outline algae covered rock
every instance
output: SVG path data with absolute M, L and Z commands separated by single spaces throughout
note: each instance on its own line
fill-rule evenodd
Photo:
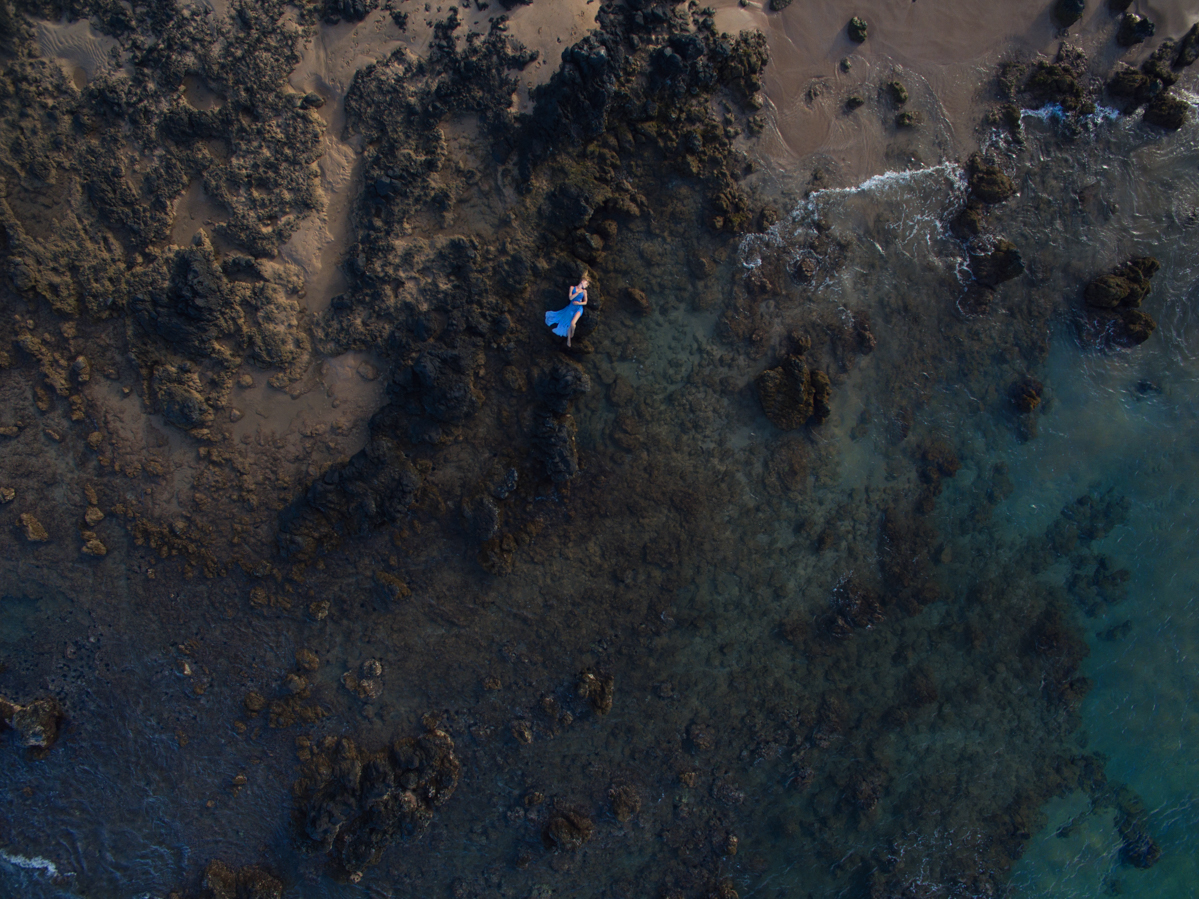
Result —
M 972 197 L 985 204 L 997 204 L 1013 196 L 1016 192 L 1015 183 L 997 165 L 989 164 L 976 153 L 970 160 L 967 167 L 969 192 Z
M 248 865 L 235 871 L 222 861 L 216 860 L 208 865 L 204 873 L 204 889 L 201 895 L 202 899 L 280 899 L 283 895 L 283 885 L 280 880 L 261 867 Z
M 758 396 L 767 418 L 777 427 L 784 430 L 795 430 L 807 424 L 819 424 L 826 420 L 830 411 L 831 384 L 826 374 L 808 368 L 800 357 L 792 355 L 785 358 L 779 366 L 762 372 L 756 380 Z
M 1013 243 L 1001 238 L 988 253 L 971 252 L 969 256 L 970 271 L 978 282 L 993 289 L 1001 283 L 1018 277 L 1026 269 L 1021 255 Z
M 327 752 L 313 758 L 296 788 L 300 799 L 300 827 L 304 836 L 322 846 L 335 864 L 355 879 L 365 867 L 375 864 L 388 846 L 395 842 L 416 839 L 429 827 L 435 809 L 444 804 L 455 792 L 462 771 L 452 738 L 441 730 L 431 729 L 421 736 L 398 739 L 383 751 L 367 753 L 346 737 L 335 742 Z
M 1152 278 L 1160 268 L 1160 264 L 1154 257 L 1134 257 L 1110 273 L 1099 277 L 1088 283 L 1084 290 L 1084 298 L 1088 306 L 1101 309 L 1113 309 L 1118 307 L 1131 308 L 1139 307 L 1150 291 Z
M 1148 124 L 1157 126 L 1170 131 L 1179 130 L 1186 121 L 1189 107 L 1184 100 L 1162 93 L 1154 97 L 1147 106 L 1143 116 L 1144 121 Z
M 1122 47 L 1128 48 L 1143 42 L 1154 35 L 1155 29 L 1154 23 L 1145 17 L 1134 14 L 1128 12 L 1123 18 L 1116 36 L 1117 43 Z
M 846 33 L 850 40 L 856 43 L 862 43 L 867 39 L 868 33 L 868 27 L 866 22 L 859 17 L 855 16 L 849 20 L 846 29 Z

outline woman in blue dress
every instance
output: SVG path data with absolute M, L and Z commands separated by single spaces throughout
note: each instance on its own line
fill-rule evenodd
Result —
M 584 278 L 576 285 L 569 288 L 569 303 L 567 307 L 557 311 L 546 311 L 545 316 L 546 325 L 553 328 L 553 333 L 567 338 L 567 347 L 571 346 L 571 341 L 578 321 L 588 300 L 586 291 L 589 284 L 588 278 Z

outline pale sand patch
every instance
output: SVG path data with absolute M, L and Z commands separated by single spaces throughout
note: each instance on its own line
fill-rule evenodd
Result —
M 183 247 L 190 246 L 196 234 L 201 230 L 206 230 L 212 238 L 212 226 L 217 223 L 227 221 L 228 216 L 223 208 L 210 198 L 204 189 L 201 180 L 194 180 L 174 204 L 174 219 L 172 224 L 170 238 L 173 245 Z
M 599 3 L 595 0 L 552 0 L 552 2 L 537 2 L 529 6 L 518 6 L 509 12 L 508 33 L 529 49 L 539 52 L 539 58 L 519 74 L 520 87 L 515 98 L 515 109 L 519 112 L 528 112 L 533 108 L 528 93 L 533 87 L 546 83 L 561 64 L 562 52 L 580 40 L 595 28 Z
M 58 23 L 35 20 L 36 37 L 41 54 L 54 60 L 80 90 L 99 73 L 114 70 L 119 67 L 119 46 L 116 40 L 95 31 L 88 20 L 84 19 L 69 22 L 65 20 Z
M 983 109 L 994 102 L 983 92 L 1001 58 L 1055 53 L 1060 39 L 1047 0 L 1012 0 L 1002 3 L 956 3 L 934 0 L 864 4 L 857 0 L 836 0 L 818 5 L 798 1 L 779 13 L 768 10 L 768 0 L 753 0 L 743 9 L 736 0 L 715 0 L 717 28 L 730 32 L 758 29 L 766 34 L 771 56 L 764 80 L 764 92 L 775 126 L 762 137 L 762 157 L 786 169 L 818 153 L 832 159 L 842 177 L 857 181 L 888 168 L 884 155 L 893 138 L 874 116 L 844 114 L 843 102 L 853 92 L 871 100 L 880 83 L 898 74 L 908 86 L 924 85 L 934 98 L 930 109 L 949 132 L 960 156 L 975 149 L 974 131 Z M 1137 9 L 1157 24 L 1156 38 L 1130 51 L 1122 51 L 1110 37 L 1119 23 L 1104 3 L 1089 3 L 1083 17 L 1064 37 L 1087 52 L 1103 67 L 1121 58 L 1139 62 L 1166 36 L 1180 37 L 1199 14 L 1180 0 L 1172 3 L 1140 3 Z M 846 35 L 846 23 L 856 14 L 867 21 L 870 35 L 864 44 L 854 44 Z M 819 80 L 824 94 L 812 102 L 808 88 Z M 849 72 L 841 71 L 839 61 L 847 56 L 853 64 Z

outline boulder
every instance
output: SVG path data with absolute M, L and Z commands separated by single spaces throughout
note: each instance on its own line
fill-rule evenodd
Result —
M 1154 35 L 1155 29 L 1154 23 L 1147 18 L 1131 13 L 1124 15 L 1119 29 L 1116 36 L 1117 43 L 1122 47 L 1128 48 L 1143 42 Z
M 975 279 L 984 286 L 995 288 L 1001 283 L 1018 277 L 1026 268 L 1018 249 L 1009 241 L 1002 239 L 996 242 L 993 250 L 983 254 L 971 252 L 969 256 L 969 267 Z
M 1151 278 L 1160 269 L 1160 264 L 1154 257 L 1134 257 L 1110 273 L 1099 277 L 1088 283 L 1084 289 L 1084 299 L 1088 306 L 1101 309 L 1113 309 L 1118 307 L 1131 308 L 1139 307 L 1151 289 Z
M 764 412 L 773 425 L 783 430 L 795 430 L 807 424 L 819 424 L 826 420 L 830 413 L 831 385 L 826 373 L 810 370 L 797 355 L 789 355 L 776 367 L 762 372 L 756 380 L 757 392 Z
M 1143 120 L 1147 123 L 1172 131 L 1180 129 L 1187 119 L 1188 105 L 1183 101 L 1162 92 L 1151 100 L 1144 113 Z
M 1000 170 L 998 166 L 987 163 L 976 153 L 970 160 L 967 167 L 969 192 L 971 197 L 985 204 L 996 204 L 1009 198 L 1017 192 L 1013 180 Z
M 847 35 L 851 41 L 858 43 L 862 43 L 867 39 L 868 33 L 868 27 L 866 22 L 857 16 L 853 16 L 847 24 Z
M 1053 8 L 1053 18 L 1060 27 L 1067 28 L 1079 20 L 1085 10 L 1085 0 L 1057 0 Z

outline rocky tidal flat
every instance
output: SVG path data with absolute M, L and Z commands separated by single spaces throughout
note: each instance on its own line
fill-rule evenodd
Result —
M 870 897 L 1032 895 L 1021 861 L 1049 826 L 1064 847 L 1080 833 L 1101 848 L 1095 878 L 1113 896 L 1186 874 L 1169 803 L 1092 732 L 1110 647 L 1138 646 L 1153 552 L 1183 534 L 1194 351 L 1197 25 L 1183 15 L 1047 2 L 1028 12 L 1032 37 L 962 60 L 888 11 L 776 2 L 283 0 L 0 0 L 0 790 L 0 892 L 51 897 L 513 896 Z M 542 323 L 583 276 L 591 294 L 569 348 Z

